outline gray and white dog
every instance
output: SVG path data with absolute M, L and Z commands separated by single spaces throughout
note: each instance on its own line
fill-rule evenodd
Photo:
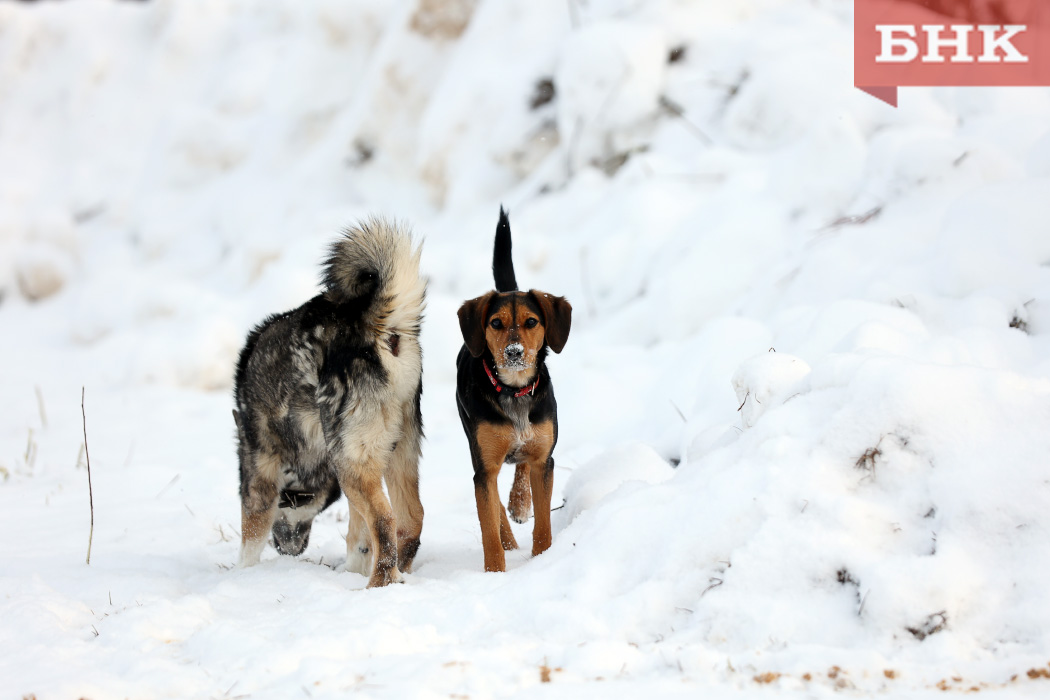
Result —
M 422 422 L 420 409 L 422 360 L 419 339 L 426 284 L 419 274 L 421 247 L 414 247 L 409 232 L 399 225 L 373 217 L 346 231 L 332 246 L 324 267 L 323 292 L 294 310 L 269 317 L 249 334 L 236 368 L 235 391 L 242 514 L 241 566 L 257 564 L 270 532 L 278 552 L 297 556 L 307 547 L 313 518 L 345 493 L 350 504 L 346 569 L 370 576 L 369 588 L 402 581 L 401 572 L 409 572 L 418 547 L 423 518 L 418 482 Z M 383 490 L 384 479 L 390 495 L 389 502 Z

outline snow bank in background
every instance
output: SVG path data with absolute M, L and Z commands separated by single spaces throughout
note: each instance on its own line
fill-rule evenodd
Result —
M 622 21 L 611 20 L 597 22 L 571 34 L 562 49 L 554 79 L 559 92 L 557 123 L 559 132 L 569 141 L 568 155 L 571 169 L 593 163 L 601 164 L 621 153 L 628 152 L 644 143 L 637 132 L 646 120 L 655 117 L 664 84 L 668 48 L 662 35 L 657 29 Z
M 0 509 L 20 536 L 4 538 L 0 641 L 3 688 L 40 697 L 448 695 L 638 696 L 778 692 L 814 698 L 845 690 L 923 697 L 945 689 L 1043 693 L 1050 656 L 1050 493 L 1045 466 L 1050 449 L 1050 170 L 1050 89 L 905 89 L 897 111 L 852 88 L 851 3 L 749 0 L 727 3 L 434 0 L 248 4 L 227 0 L 83 3 L 0 4 L 0 319 L 13 342 L 0 344 Z M 407 219 L 422 237 L 429 296 L 424 332 L 423 546 L 405 586 L 364 592 L 365 578 L 341 571 L 347 513 L 343 502 L 318 517 L 306 557 L 235 571 L 239 513 L 229 385 L 239 344 L 252 324 L 313 295 L 326 243 L 347 222 L 373 211 Z M 548 359 L 560 404 L 553 545 L 542 557 L 509 551 L 507 575 L 484 575 L 469 456 L 453 403 L 458 304 L 491 288 L 491 239 L 500 202 L 510 207 L 520 284 L 569 297 L 575 311 L 566 351 Z M 96 522 L 91 567 L 82 566 L 88 526 L 79 388 L 85 386 Z M 529 523 L 512 526 L 520 543 L 532 540 Z

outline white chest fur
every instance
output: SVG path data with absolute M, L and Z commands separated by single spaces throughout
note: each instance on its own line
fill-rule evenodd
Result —
M 499 401 L 502 409 L 511 422 L 514 430 L 514 440 L 509 451 L 508 459 L 534 438 L 534 433 L 532 425 L 529 419 L 529 413 L 532 402 L 526 398 L 516 398 L 511 394 L 501 395 Z

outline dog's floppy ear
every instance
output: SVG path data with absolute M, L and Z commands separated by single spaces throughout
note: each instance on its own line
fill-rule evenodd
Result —
M 564 297 L 554 296 L 538 290 L 530 290 L 530 293 L 543 311 L 547 345 L 556 353 L 560 353 L 566 343 L 570 332 L 572 307 Z
M 485 351 L 485 321 L 489 305 L 496 292 L 489 292 L 481 296 L 464 302 L 459 309 L 458 314 L 461 330 L 466 347 L 473 357 L 480 357 Z

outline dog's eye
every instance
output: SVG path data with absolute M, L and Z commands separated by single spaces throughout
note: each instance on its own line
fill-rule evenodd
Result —
M 495 318 L 491 320 L 490 325 L 493 329 L 499 330 L 503 328 L 503 323 L 499 318 Z
M 538 319 L 532 317 L 527 319 L 524 325 L 526 329 L 532 329 L 538 325 Z

